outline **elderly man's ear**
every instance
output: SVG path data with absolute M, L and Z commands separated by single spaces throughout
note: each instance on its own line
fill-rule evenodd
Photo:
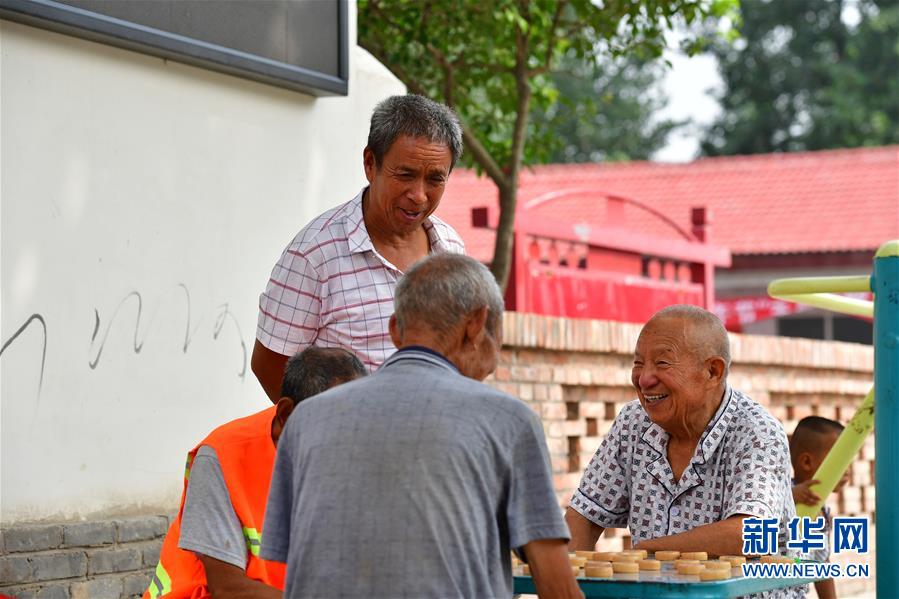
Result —
M 488 308 L 484 306 L 472 312 L 465 318 L 464 325 L 465 336 L 463 340 L 463 345 L 467 342 L 471 343 L 475 349 L 480 346 L 488 332 L 486 328 L 486 324 L 488 312 Z
M 711 386 L 717 386 L 722 383 L 726 377 L 726 362 L 720 357 L 715 356 L 706 360 L 705 371 Z
M 395 314 L 392 314 L 389 319 L 388 327 L 388 331 L 392 341 L 397 348 L 401 348 L 403 340 L 398 328 Z

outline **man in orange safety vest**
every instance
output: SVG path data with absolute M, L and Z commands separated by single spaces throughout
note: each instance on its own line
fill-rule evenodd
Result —
M 211 596 L 221 599 L 232 593 L 248 593 L 261 598 L 281 598 L 284 585 L 285 565 L 259 558 L 264 513 L 274 463 L 276 443 L 288 417 L 297 403 L 334 386 L 365 375 L 367 371 L 357 357 L 344 349 L 310 347 L 290 358 L 285 368 L 280 400 L 273 406 L 250 416 L 232 421 L 217 428 L 188 454 L 180 507 L 163 543 L 159 562 L 143 599 L 199 599 Z

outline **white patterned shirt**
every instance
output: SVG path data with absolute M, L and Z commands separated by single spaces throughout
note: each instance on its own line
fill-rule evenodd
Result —
M 403 273 L 376 251 L 365 227 L 362 209 L 363 189 L 354 199 L 319 216 L 301 230 L 285 250 L 273 270 L 265 291 L 261 293 L 256 338 L 267 348 L 277 353 L 289 356 L 309 346 L 342 347 L 354 352 L 369 370 L 374 370 L 395 351 L 388 330 L 388 321 L 393 312 L 394 288 Z M 448 225 L 432 215 L 423 223 L 432 253 L 464 253 L 464 245 L 458 234 Z
M 667 456 L 668 433 L 650 420 L 639 401 L 630 402 L 622 409 L 587 468 L 570 504 L 573 509 L 597 525 L 606 528 L 629 528 L 635 545 L 641 541 L 676 534 L 739 514 L 780 520 L 779 553 L 786 553 L 787 524 L 796 513 L 791 491 L 790 460 L 787 439 L 782 425 L 761 406 L 744 394 L 728 386 L 718 409 L 701 437 L 694 454 L 679 481 L 675 481 Z M 802 596 L 798 587 L 767 596 Z

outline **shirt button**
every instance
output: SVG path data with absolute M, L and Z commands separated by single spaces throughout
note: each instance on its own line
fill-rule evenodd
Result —
M 680 508 L 676 506 L 673 506 L 670 511 L 671 515 L 676 516 L 678 516 L 680 513 Z

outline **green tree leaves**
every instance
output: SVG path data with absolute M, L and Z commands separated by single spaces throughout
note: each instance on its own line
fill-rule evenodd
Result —
M 744 0 L 741 9 L 742 37 L 732 45 L 717 42 L 712 49 L 719 61 L 725 89 L 720 99 L 723 113 L 708 131 L 701 146 L 706 155 L 761 153 L 891 144 L 899 142 L 899 3 L 894 0 L 791 0 L 787 2 L 756 0 Z M 853 9 L 858 11 L 858 24 L 851 24 L 843 13 Z
M 519 173 L 522 165 L 538 160 L 547 153 L 529 116 L 533 107 L 544 112 L 558 101 L 560 91 L 551 76 L 562 58 L 592 64 L 597 57 L 641 52 L 645 56 L 660 56 L 664 42 L 664 33 L 677 22 L 689 24 L 732 10 L 735 0 L 358 0 L 359 43 L 383 63 L 412 91 L 453 106 L 462 120 L 466 152 L 464 160 L 488 175 L 497 185 L 500 203 L 500 225 L 491 269 L 503 288 L 507 280 Z

